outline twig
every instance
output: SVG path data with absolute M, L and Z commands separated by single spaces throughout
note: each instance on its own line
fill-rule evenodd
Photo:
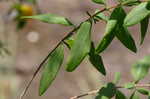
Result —
M 69 98 L 72 99 L 76 99 L 89 95 L 95 94 L 99 92 L 99 89 L 95 90 L 94 90 L 87 92 L 87 93 L 76 96 Z
M 77 99 L 81 98 L 85 96 L 92 95 L 98 93 L 100 89 L 95 89 L 97 90 L 93 90 L 83 94 L 71 97 L 70 99 Z M 135 87 L 150 87 L 150 84 L 135 84 L 134 88 Z M 115 88 L 124 88 L 124 86 L 118 86 Z

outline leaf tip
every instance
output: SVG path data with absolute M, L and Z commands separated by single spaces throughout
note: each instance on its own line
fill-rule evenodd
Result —
M 67 65 L 65 69 L 66 69 L 67 72 L 71 72 L 74 71 L 74 68 L 71 68 L 71 66 Z
M 41 81 L 40 83 L 38 95 L 41 96 L 45 93 L 48 88 L 49 87 L 45 88 L 47 87 L 42 87 L 41 85 Z

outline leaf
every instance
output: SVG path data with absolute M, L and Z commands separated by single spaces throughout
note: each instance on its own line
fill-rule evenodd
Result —
M 150 99 L 150 92 L 149 90 L 148 99 Z
M 106 0 L 91 0 L 95 3 L 100 4 L 105 4 Z
M 138 0 L 119 0 L 122 1 L 123 4 L 127 6 L 132 6 L 137 4 L 141 2 Z
M 115 99 L 127 99 L 127 98 L 121 91 L 117 90 L 116 93 Z
M 117 24 L 119 27 L 123 25 L 123 21 L 126 15 L 126 14 L 122 7 L 119 7 L 115 8 L 111 15 L 110 19 L 112 20 L 116 20 L 117 22 Z
M 129 32 L 126 27 L 118 27 L 116 31 L 116 35 L 117 37 L 122 43 L 125 47 L 132 51 L 136 53 L 137 51 L 136 45 L 134 40 Z
M 116 22 L 117 24 L 116 20 L 109 20 L 106 26 L 105 34 L 104 35 L 102 39 L 98 45 L 96 49 L 96 53 L 100 53 L 106 49 L 113 39 L 115 35 L 114 34 L 114 30 L 116 26 Z
M 44 68 L 40 82 L 39 93 L 40 96 L 45 93 L 45 92 L 51 84 L 55 78 L 59 70 L 64 58 L 64 54 L 63 50 L 64 52 L 63 45 L 60 45 L 59 47 L 55 49 L 55 50 L 50 56 L 47 61 L 49 61 L 45 64 Z
M 74 38 L 72 36 L 70 37 L 66 39 L 65 39 L 64 43 L 66 44 L 69 49 L 71 49 L 72 45 L 73 47 L 74 42 Z
M 149 20 L 149 16 L 145 18 L 140 22 L 141 28 L 141 40 L 140 44 L 142 44 L 146 35 L 147 30 L 148 28 Z
M 117 0 L 120 2 L 124 4 L 133 3 L 133 2 L 137 2 L 139 0 Z
M 46 23 L 55 24 L 60 24 L 64 25 L 69 26 L 73 25 L 69 20 L 63 17 L 52 14 L 39 14 L 41 15 L 27 16 L 23 16 L 22 19 L 34 19 L 39 20 Z
M 138 96 L 137 92 L 133 92 L 131 96 L 130 95 L 130 99 L 140 99 L 139 94 Z
M 75 40 L 70 52 L 69 58 L 68 58 L 66 70 L 69 72 L 70 72 L 76 69 L 77 67 L 82 61 L 90 51 L 91 41 L 91 29 L 92 25 L 91 22 L 87 21 L 83 23 L 82 23 L 78 31 L 77 32 Z
M 101 56 L 95 53 L 95 48 L 93 42 L 91 45 L 91 49 L 89 55 L 90 56 L 89 59 L 91 63 L 98 71 L 104 75 L 106 75 L 106 71 L 104 66 L 103 61 Z
M 141 80 L 142 79 L 148 74 L 150 66 L 150 56 L 148 56 L 143 59 L 139 61 L 132 66 L 132 70 L 131 71 L 133 78 L 137 81 Z
M 117 29 L 116 27 L 115 33 L 116 37 L 122 42 L 122 44 L 132 51 L 135 52 L 137 51 L 135 43 L 132 37 L 126 27 L 123 26 L 123 21 L 126 16 L 126 14 L 123 8 L 121 7 L 119 7 L 114 10 L 115 14 L 116 15 L 112 15 L 114 16 L 110 18 L 118 20 L 117 21 Z
M 117 84 L 121 78 L 121 73 L 120 72 L 116 72 L 115 75 L 115 77 L 113 83 Z
M 147 4 L 149 3 L 145 2 L 140 4 L 139 5 L 132 9 L 126 17 L 124 21 L 124 24 L 126 27 L 134 25 L 138 23 L 148 16 L 150 14 L 150 10 L 147 8 Z
M 98 14 L 93 18 L 103 20 L 107 22 L 109 19 L 109 17 L 104 15 L 105 14 L 101 13 Z M 100 10 L 97 9 L 95 12 L 96 13 L 100 11 Z
M 135 84 L 131 82 L 127 83 L 124 85 L 124 88 L 129 89 L 133 89 L 135 86 Z
M 116 31 L 116 27 L 118 26 L 122 26 L 123 22 L 122 20 L 124 17 L 125 16 L 123 12 L 122 14 L 122 10 L 119 6 L 118 8 L 115 8 L 111 14 L 109 21 L 107 23 L 104 37 L 102 39 L 98 45 L 96 49 L 96 52 L 99 53 L 100 53 L 105 50 L 112 41 L 114 39 Z
M 142 94 L 144 95 L 148 95 L 149 94 L 149 90 L 148 90 L 144 88 L 137 88 L 137 91 Z
M 114 84 L 113 83 L 109 83 L 105 86 L 107 87 L 103 87 L 99 90 L 98 95 L 98 97 L 97 95 L 95 99 L 109 99 L 113 97 L 116 93 L 116 88 Z

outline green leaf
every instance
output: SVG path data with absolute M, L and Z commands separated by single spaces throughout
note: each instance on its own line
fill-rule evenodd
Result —
M 123 25 L 123 21 L 126 15 L 126 14 L 122 7 L 118 7 L 116 8 L 115 8 L 111 15 L 110 20 L 116 20 L 117 22 L 117 24 L 119 27 Z
M 90 52 L 91 40 L 91 29 L 92 25 L 91 22 L 87 21 L 83 23 L 82 23 L 78 31 L 77 32 L 75 40 L 70 52 L 69 58 L 68 58 L 66 70 L 70 72 L 76 69 L 77 67 L 88 54 Z
M 125 47 L 136 53 L 137 51 L 136 45 L 134 40 L 129 32 L 126 27 L 118 27 L 116 31 L 116 35 L 117 37 L 122 43 Z
M 142 79 L 148 74 L 150 66 L 150 56 L 148 56 L 143 59 L 139 61 L 132 66 L 132 70 L 131 71 L 133 78 L 137 81 L 141 80 Z
M 104 66 L 103 61 L 101 56 L 95 53 L 95 48 L 93 43 L 92 42 L 91 49 L 89 55 L 90 56 L 89 59 L 91 63 L 98 71 L 104 75 L 106 75 L 106 71 Z
M 98 93 L 98 97 L 97 95 L 95 99 L 111 99 L 116 93 L 116 86 L 112 83 L 108 83 L 106 86 L 101 88 Z
M 114 34 L 114 30 L 116 26 L 116 22 L 117 24 L 116 20 L 109 20 L 106 27 L 105 33 L 102 39 L 98 45 L 96 49 L 96 53 L 100 53 L 105 50 L 112 41 L 115 35 Z
M 134 91 L 130 97 L 130 99 L 140 99 L 140 98 L 136 91 L 135 92 Z
M 124 88 L 129 89 L 133 89 L 135 86 L 135 84 L 131 82 L 124 84 Z
M 141 27 L 141 40 L 140 44 L 142 44 L 146 35 L 146 33 L 148 28 L 149 20 L 149 16 L 147 16 L 147 17 L 143 19 L 140 23 Z
M 104 15 L 103 13 L 101 13 L 97 14 L 94 18 L 95 19 L 97 19 L 100 20 L 98 19 L 103 20 L 107 22 L 109 19 L 109 17 Z M 95 12 L 96 13 L 100 11 L 100 10 L 97 9 Z
M 105 4 L 106 0 L 91 0 L 95 3 L 100 4 Z
M 117 90 L 116 93 L 115 99 L 127 99 L 127 98 L 121 91 Z
M 42 76 L 40 81 L 39 94 L 40 95 L 44 94 L 45 92 L 51 84 L 56 77 L 57 74 L 63 61 L 64 57 L 64 51 L 62 43 L 60 46 L 59 44 L 59 47 L 54 50 L 56 51 L 52 52 L 52 53 L 48 59 L 46 64 L 45 64 Z
M 135 4 L 140 3 L 139 0 L 118 0 L 125 5 L 129 5 L 130 7 L 130 5 L 133 6 Z
M 120 72 L 116 72 L 115 75 L 115 77 L 113 83 L 117 84 L 121 78 L 121 73 Z
M 132 9 L 126 17 L 124 21 L 124 25 L 128 27 L 129 26 L 135 25 L 136 24 L 140 22 L 150 14 L 150 10 L 147 8 L 147 4 L 149 3 L 145 2 L 140 4 L 139 5 Z
M 148 99 L 150 99 L 150 92 L 149 90 Z
M 69 20 L 63 17 L 52 14 L 41 14 L 41 15 L 27 16 L 23 16 L 22 19 L 30 19 L 28 18 L 33 19 L 39 20 L 46 23 L 55 24 L 60 24 L 68 26 L 73 25 Z
M 115 31 L 115 34 L 118 39 L 122 42 L 122 44 L 132 51 L 135 52 L 137 51 L 135 43 L 132 37 L 126 27 L 123 26 L 123 20 L 125 19 L 126 15 L 126 14 L 123 8 L 121 7 L 119 7 L 114 10 L 115 13 L 113 14 L 116 14 L 111 17 L 112 19 L 116 19 L 117 21 L 117 27 Z
M 65 40 L 64 41 L 64 42 L 70 50 L 74 43 L 74 38 L 72 36 L 70 37 Z
M 137 88 L 137 91 L 142 94 L 144 95 L 148 95 L 149 94 L 149 90 L 148 90 L 144 88 Z

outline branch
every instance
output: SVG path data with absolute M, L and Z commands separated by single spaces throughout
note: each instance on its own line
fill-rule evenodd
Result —
M 92 95 L 98 93 L 100 89 L 95 89 L 97 90 L 93 90 L 83 94 L 71 97 L 70 99 L 77 99 L 81 98 L 85 96 Z M 150 84 L 135 84 L 134 88 L 135 87 L 150 87 Z M 124 88 L 124 86 L 117 86 L 116 88 L 120 89 L 118 88 Z
M 71 31 L 61 40 L 59 42 L 53 49 L 53 51 L 52 49 L 46 57 L 45 57 L 41 63 L 41 64 L 38 65 L 38 67 L 34 73 L 31 79 L 22 93 L 20 97 L 20 99 L 24 99 L 23 98 L 30 86 L 32 82 L 41 68 L 46 61 L 54 50 L 62 43 L 63 43 L 65 39 L 66 39 L 72 35 L 75 33 L 73 32 L 76 32 L 79 28 L 81 26 L 79 25 Z M 122 5 L 127 5 L 125 4 L 119 4 L 121 3 L 117 4 L 107 8 L 106 7 L 102 9 L 96 13 L 92 15 L 87 19 L 84 21 L 83 22 L 91 20 L 93 18 L 100 13 L 105 12 L 103 11 L 107 11 L 114 8 L 118 7 Z M 89 92 L 83 95 L 83 96 L 96 93 L 98 90 L 90 92 Z M 79 97 L 83 97 L 81 96 L 77 96 L 77 98 Z M 74 98 L 70 98 L 72 99 L 76 99 L 76 97 Z M 82 23 L 81 21 L 80 25 L 81 23 Z
M 71 31 L 60 41 L 59 42 L 53 49 L 53 50 L 49 52 L 49 53 L 43 60 L 39 66 L 38 64 L 38 67 L 34 73 L 32 78 L 31 79 L 22 93 L 20 97 L 20 99 L 24 99 L 23 98 L 30 86 L 32 82 L 41 68 L 51 54 L 62 42 L 65 42 L 63 41 L 69 37 L 74 34 L 75 30 L 76 32 L 80 26 L 81 25 L 78 26 Z M 115 6 L 117 5 L 113 6 L 109 8 L 108 9 L 104 8 L 98 12 L 96 13 L 86 20 L 84 22 L 89 20 L 94 17 L 98 14 L 112 8 L 117 7 Z

